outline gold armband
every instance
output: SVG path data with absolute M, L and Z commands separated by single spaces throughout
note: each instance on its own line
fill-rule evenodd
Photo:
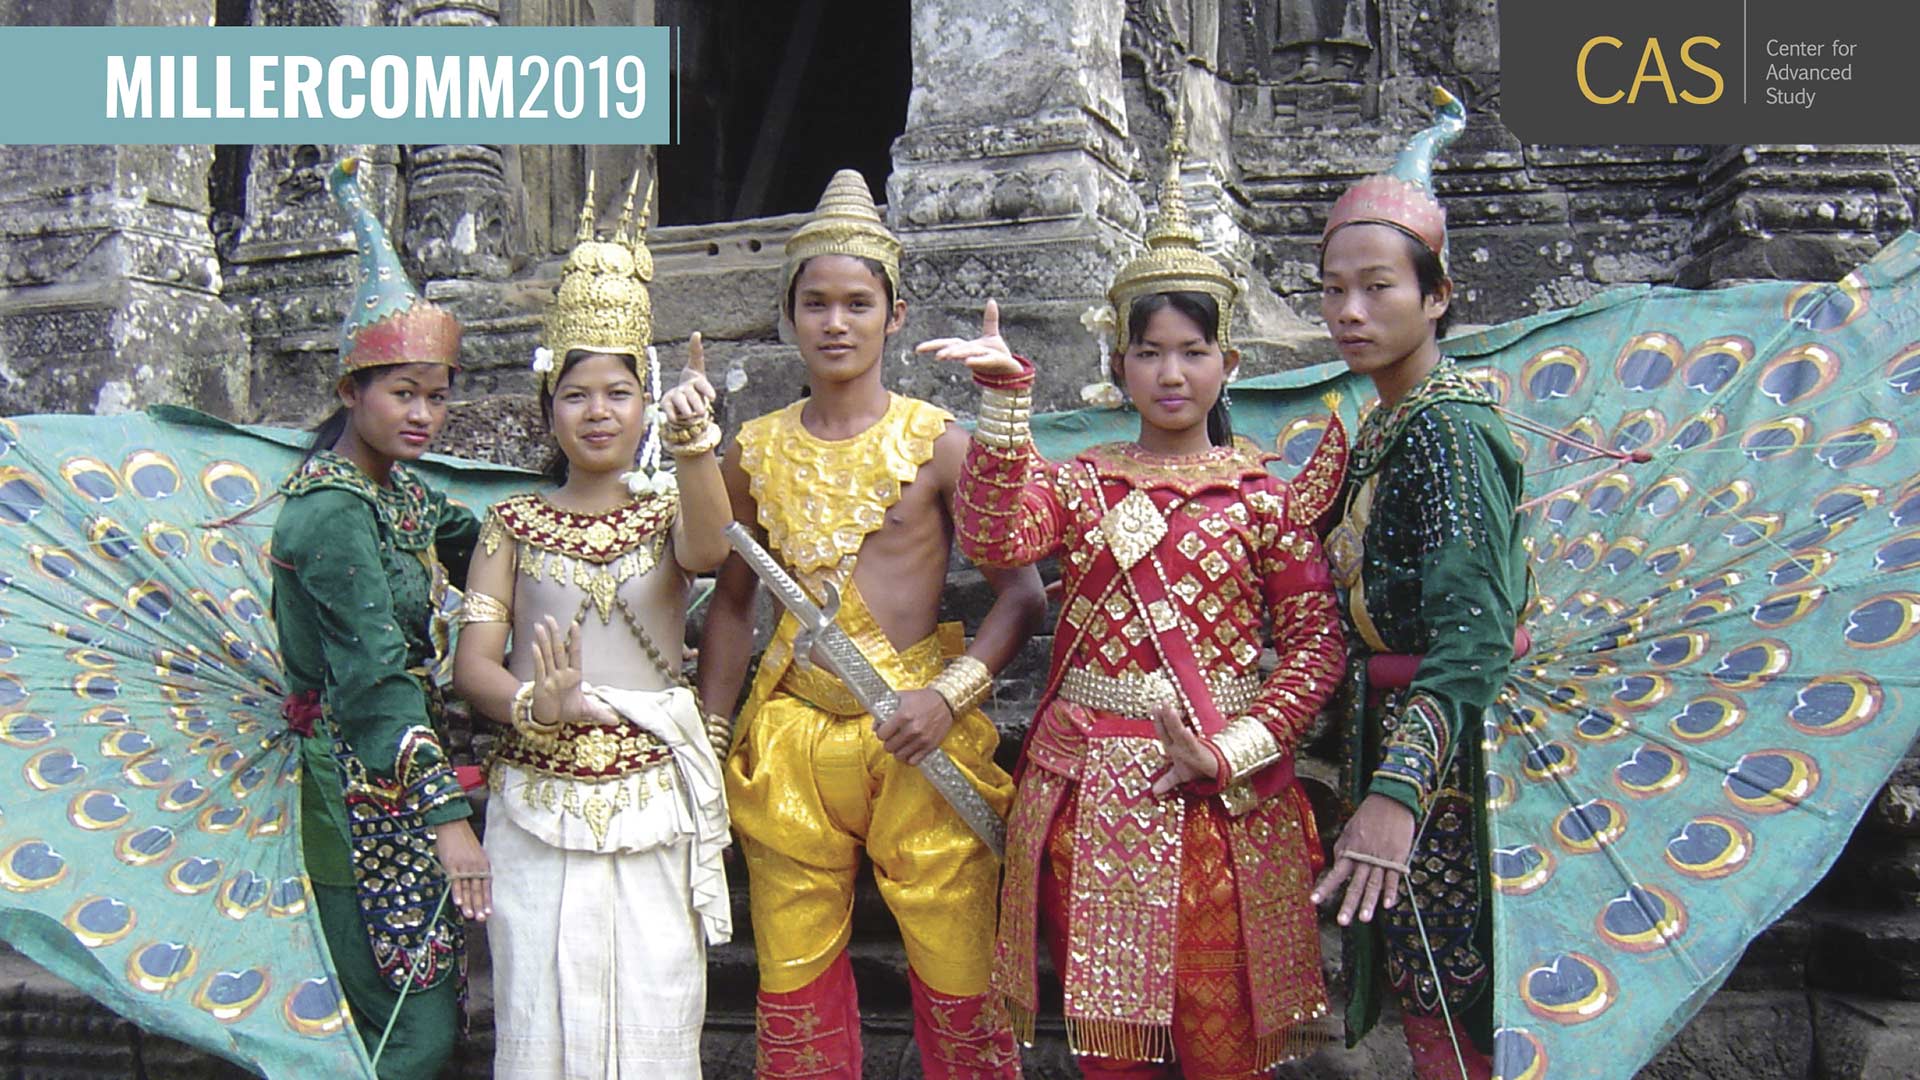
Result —
M 1251 717 L 1242 717 L 1232 721 L 1212 739 L 1214 745 L 1226 762 L 1228 775 L 1220 779 L 1224 787 L 1243 780 L 1281 758 L 1281 749 L 1274 735 L 1266 725 Z
M 487 594 L 472 590 L 465 592 L 458 620 L 460 625 L 491 623 L 511 623 L 511 609 L 508 604 L 497 598 Z
M 987 387 L 982 391 L 980 417 L 975 435 L 985 445 L 1004 450 L 1021 448 L 1031 442 L 1030 424 L 1032 397 L 1030 388 L 1006 389 Z
M 927 686 L 943 698 L 956 718 L 979 705 L 991 692 L 992 674 L 983 662 L 970 656 L 963 655 L 954 658 Z

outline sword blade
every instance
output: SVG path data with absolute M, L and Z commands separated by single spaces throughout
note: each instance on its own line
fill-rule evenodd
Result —
M 755 539 L 745 527 L 736 521 L 728 524 L 722 532 L 726 540 L 788 611 L 792 612 L 804 631 L 816 631 L 831 624 L 811 597 Z

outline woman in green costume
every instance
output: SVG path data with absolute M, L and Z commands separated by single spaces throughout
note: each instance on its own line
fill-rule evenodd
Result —
M 420 458 L 445 422 L 450 377 L 456 369 L 461 330 L 451 315 L 417 295 L 362 193 L 354 159 L 335 167 L 328 186 L 352 220 L 360 251 L 361 285 L 343 333 L 339 410 L 317 430 L 312 454 L 280 487 L 286 499 L 272 535 L 273 608 L 288 679 L 287 719 L 304 738 L 301 822 L 305 861 L 331 955 L 362 1038 L 382 1078 L 434 1077 L 448 1059 L 457 1033 L 465 918 L 483 920 L 490 911 L 487 860 L 467 820 L 471 811 L 442 745 L 436 691 L 429 672 L 446 648 L 444 625 L 436 621 L 451 573 L 462 578 L 479 530 L 473 516 L 426 487 L 403 463 Z

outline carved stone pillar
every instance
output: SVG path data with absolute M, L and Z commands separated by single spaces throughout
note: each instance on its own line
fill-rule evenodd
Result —
M 352 153 L 370 166 L 360 173 L 385 221 L 392 222 L 397 209 L 397 148 L 389 145 L 259 144 L 214 149 L 220 174 L 215 183 L 214 225 L 227 273 L 223 296 L 246 320 L 251 343 L 251 388 L 243 413 L 245 418 L 300 424 L 316 420 L 332 407 L 340 328 L 354 282 L 353 237 L 326 190 L 326 174 L 337 160 Z M 244 26 L 387 26 L 388 0 L 251 0 Z
M 1692 256 L 1680 270 L 1679 284 L 1697 286 L 1752 279 L 1835 280 L 1872 256 L 1882 243 L 1913 224 L 1913 212 L 1902 193 L 1894 163 L 1885 146 L 1731 145 L 1717 148 L 1700 171 L 1701 196 L 1692 236 Z
M 509 225 L 511 214 L 503 155 L 500 146 L 466 144 L 412 146 L 407 162 L 406 225 L 400 242 L 411 267 L 422 279 L 504 279 L 510 270 Z M 420 27 L 497 27 L 501 21 L 499 0 L 410 0 L 400 8 L 397 24 Z
M 406 194 L 406 222 L 401 241 L 410 266 L 422 280 L 457 279 L 505 280 L 511 270 L 510 229 L 511 209 L 501 148 L 467 143 L 412 146 L 408 159 Z
M 214 153 L 208 146 L 65 145 L 0 147 L 0 413 L 39 411 L 117 413 L 158 401 L 184 402 L 224 415 L 234 415 L 247 399 L 248 371 L 243 323 L 221 298 L 222 275 L 208 223 L 208 177 Z M 173 0 L 167 3 L 97 0 L 76 6 L 15 2 L 0 9 L 9 22 L 24 25 L 134 24 L 203 25 L 212 19 L 214 0 Z
M 261 145 L 244 148 L 244 177 L 238 227 L 225 247 L 229 274 L 225 297 L 247 316 L 252 337 L 253 394 L 248 411 L 250 418 L 297 423 L 313 421 L 332 408 L 331 387 L 340 375 L 337 357 L 342 319 L 352 296 L 355 270 L 353 236 L 326 189 L 327 174 L 336 161 L 350 153 L 367 161 L 360 175 L 383 219 L 391 223 L 397 203 L 397 151 L 393 146 Z
M 903 339 L 977 328 L 981 305 L 991 296 L 1002 301 L 1003 324 L 1016 347 L 1046 358 L 1051 376 L 1042 382 L 1042 408 L 1078 406 L 1073 387 L 1100 377 L 1096 346 L 1078 321 L 1082 311 L 1102 297 L 1109 277 L 1129 251 L 1144 220 L 1139 201 L 1128 181 L 1132 166 L 1118 52 L 1125 0 L 1037 0 L 1024 4 L 983 6 L 972 0 L 914 0 L 912 12 L 914 79 L 905 132 L 893 147 L 894 170 L 888 185 L 889 219 L 906 246 L 905 287 L 913 316 Z M 908 391 L 933 397 L 936 382 L 960 379 L 962 374 L 915 363 L 892 375 Z

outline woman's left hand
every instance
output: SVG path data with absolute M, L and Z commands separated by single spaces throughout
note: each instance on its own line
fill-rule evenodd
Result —
M 1151 714 L 1162 747 L 1171 763 L 1154 783 L 1152 791 L 1155 796 L 1164 795 L 1183 784 L 1194 781 L 1218 781 L 1221 769 L 1221 760 L 1209 744 L 1186 726 L 1176 705 L 1166 702 L 1154 708 Z
M 437 826 L 434 831 L 435 854 L 449 878 L 453 902 L 467 919 L 483 923 L 491 913 L 491 878 L 490 861 L 467 820 L 456 820 Z
M 663 394 L 660 404 L 667 422 L 685 424 L 711 414 L 711 407 L 717 393 L 705 374 L 706 366 L 702 335 L 696 331 L 690 337 L 688 362 L 677 385 Z

